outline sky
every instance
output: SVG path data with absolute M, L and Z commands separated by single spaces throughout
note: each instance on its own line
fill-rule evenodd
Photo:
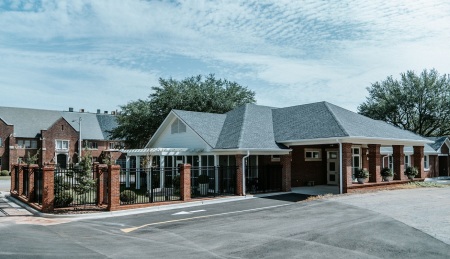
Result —
M 183 79 L 190 76 L 213 74 L 217 77 L 237 82 L 256 93 L 257 104 L 276 107 L 285 107 L 315 102 L 326 101 L 353 111 L 366 100 L 368 93 L 366 87 L 391 75 L 397 79 L 403 71 L 413 70 L 419 73 L 424 69 L 435 69 L 442 75 L 450 72 L 450 1 L 427 0 L 423 1 L 347 0 L 326 1 L 246 0 L 215 1 L 73 0 L 0 0 L 0 106 L 21 107 L 55 110 L 82 109 L 90 112 L 120 110 L 120 106 L 139 99 L 146 99 L 160 78 Z

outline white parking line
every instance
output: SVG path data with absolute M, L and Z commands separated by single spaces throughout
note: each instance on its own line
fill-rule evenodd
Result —
M 185 221 L 196 219 L 213 217 L 218 216 L 248 212 L 254 211 L 258 211 L 268 209 L 286 206 L 292 204 L 283 204 L 279 205 L 264 207 L 252 209 L 238 211 L 228 212 L 216 214 L 200 216 L 187 218 L 182 219 L 165 221 L 152 223 L 147 224 L 140 226 L 130 228 L 126 228 L 120 230 L 125 233 L 129 233 L 136 230 L 150 226 L 152 226 L 170 223 Z

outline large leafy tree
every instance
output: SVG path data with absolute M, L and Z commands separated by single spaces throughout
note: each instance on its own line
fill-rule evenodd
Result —
M 211 74 L 205 77 L 199 75 L 186 78 L 182 80 L 168 79 L 159 78 L 159 86 L 152 87 L 152 92 L 147 99 L 129 102 L 127 105 L 121 106 L 121 111 L 117 117 L 118 125 L 111 133 L 111 137 L 115 139 L 124 139 L 130 148 L 140 148 L 144 146 L 162 122 L 172 109 L 179 109 L 192 111 L 216 113 L 224 113 L 244 104 L 249 103 L 255 103 L 255 93 L 242 86 L 237 83 L 222 79 L 217 79 Z
M 411 70 L 401 74 L 401 78 L 398 80 L 390 76 L 383 81 L 374 83 L 368 88 L 369 96 L 366 101 L 358 107 L 358 112 L 361 114 L 377 120 L 382 120 L 403 129 L 409 130 L 423 136 L 441 136 L 450 134 L 450 77 L 444 74 L 442 76 L 434 69 L 428 71 L 424 69 L 420 75 Z

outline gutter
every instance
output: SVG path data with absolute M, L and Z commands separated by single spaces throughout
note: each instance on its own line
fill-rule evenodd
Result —
M 245 170 L 246 172 L 245 159 L 246 159 L 250 156 L 250 152 L 251 151 L 247 150 L 247 155 L 242 158 L 242 166 L 243 170 L 242 181 L 243 195 L 246 196 L 246 183 Z

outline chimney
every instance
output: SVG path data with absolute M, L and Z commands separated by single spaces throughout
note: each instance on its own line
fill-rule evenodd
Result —
M 69 107 L 69 112 L 73 112 L 73 107 Z
M 115 111 L 111 111 L 111 115 L 115 115 L 117 113 Z
M 101 112 L 101 110 L 99 109 L 97 109 L 97 114 L 100 114 Z
M 80 113 L 84 113 L 84 109 L 80 109 L 80 111 L 79 109 Z
M 108 114 L 108 111 L 104 111 L 104 114 Z

